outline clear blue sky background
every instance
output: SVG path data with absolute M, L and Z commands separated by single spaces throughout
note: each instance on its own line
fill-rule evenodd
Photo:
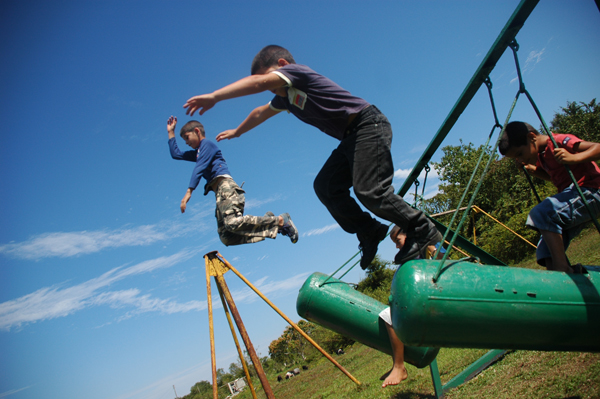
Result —
M 395 132 L 393 152 L 397 172 L 396 189 L 429 143 L 517 5 L 517 0 L 409 1 L 202 2 L 194 1 L 55 1 L 7 0 L 0 2 L 0 118 L 2 122 L 0 218 L 0 398 L 168 399 L 174 396 L 172 385 L 183 396 L 196 381 L 210 380 L 210 353 L 203 254 L 216 249 L 295 321 L 295 300 L 300 285 L 314 271 L 330 273 L 357 252 L 357 241 L 338 227 L 313 193 L 312 180 L 338 142 L 289 115 L 280 114 L 252 132 L 220 145 L 233 175 L 247 192 L 247 213 L 290 212 L 302 235 L 295 246 L 285 237 L 245 246 L 225 248 L 217 238 L 213 197 L 196 192 L 183 216 L 178 205 L 187 187 L 193 164 L 173 161 L 168 154 L 166 124 L 169 115 L 179 116 L 180 125 L 188 120 L 181 107 L 189 97 L 211 91 L 247 75 L 253 55 L 268 43 L 287 46 L 299 63 L 307 64 L 378 107 L 389 117 Z M 524 79 L 547 121 L 569 101 L 586 101 L 598 97 L 600 86 L 600 14 L 593 0 L 542 0 L 518 36 Z M 269 343 L 280 335 L 287 324 L 229 272 L 227 280 L 257 351 L 266 357 Z M 482 88 L 443 144 L 483 143 L 494 123 L 486 91 Z M 270 92 L 221 103 L 201 117 L 209 138 L 240 123 L 250 110 L 271 100 Z M 509 51 L 492 73 L 497 107 L 502 123 L 517 90 L 514 63 Z M 222 311 L 215 310 L 218 366 L 227 370 L 237 355 Z M 539 124 L 523 98 L 513 118 Z M 379 253 L 385 259 L 394 259 L 394 245 L 386 240 Z M 344 278 L 355 283 L 364 275 L 358 267 Z M 436 193 L 436 181 L 430 177 L 428 195 Z

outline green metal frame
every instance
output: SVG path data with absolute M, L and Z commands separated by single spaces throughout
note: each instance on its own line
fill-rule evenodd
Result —
M 481 86 L 494 68 L 496 64 L 524 24 L 527 19 L 539 1 L 540 0 L 522 0 L 512 15 L 473 76 L 440 128 L 398 192 L 399 196 L 404 196 L 416 180 L 421 172 L 431 159 L 462 113 L 466 108 Z
M 506 351 L 504 350 L 491 350 L 470 365 L 444 385 L 442 385 L 438 367 L 437 364 L 437 360 L 433 361 L 430 366 L 430 371 L 432 378 L 436 398 L 442 398 L 448 390 L 455 388 L 472 379 L 484 370 L 490 365 L 505 355 Z
M 421 172 L 430 161 L 433 155 L 438 149 L 460 116 L 478 91 L 510 44 L 514 39 L 537 4 L 540 0 L 522 0 L 517 7 L 483 60 L 436 134 L 407 178 L 402 186 L 398 191 L 398 195 L 404 196 L 417 179 Z M 505 350 L 492 350 L 473 363 L 447 383 L 442 385 L 436 359 L 431 363 L 430 369 L 436 397 L 443 398 L 444 392 L 467 382 L 505 354 Z M 457 236 L 456 244 L 470 253 L 480 258 L 483 263 L 494 265 L 505 265 L 504 263 L 479 248 L 463 237 Z M 437 221 L 433 220 L 440 232 L 444 232 L 448 228 Z

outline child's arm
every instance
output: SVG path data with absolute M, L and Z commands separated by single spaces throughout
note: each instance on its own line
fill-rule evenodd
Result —
M 551 177 L 550 176 L 544 169 L 540 167 L 536 167 L 536 165 L 526 164 L 522 166 L 526 169 L 529 174 L 533 176 L 544 180 L 551 181 Z
M 271 109 L 269 103 L 260 107 L 255 108 L 248 116 L 236 129 L 232 129 L 221 132 L 216 137 L 217 142 L 221 141 L 225 139 L 230 139 L 238 137 L 257 126 L 278 113 L 280 112 L 272 109 Z
M 187 100 L 183 107 L 186 108 L 186 114 L 192 116 L 196 110 L 200 115 L 202 115 L 208 110 L 212 108 L 217 102 L 238 97 L 259 93 L 268 90 L 274 90 L 285 85 L 285 81 L 276 74 L 270 73 L 259 75 L 252 75 L 244 78 L 211 93 L 193 97 Z
M 576 164 L 600 160 L 600 144 L 592 142 L 582 141 L 574 144 L 573 148 L 576 152 L 574 154 L 563 148 L 555 148 L 553 154 L 555 158 L 559 163 L 566 164 Z
M 175 138 L 175 134 L 174 132 L 177 122 L 177 118 L 172 116 L 169 117 L 167 124 L 168 135 L 169 139 L 174 138 Z
M 185 212 L 188 201 L 191 199 L 192 193 L 194 189 L 190 188 L 188 188 L 181 202 L 180 208 L 182 213 L 184 213 Z

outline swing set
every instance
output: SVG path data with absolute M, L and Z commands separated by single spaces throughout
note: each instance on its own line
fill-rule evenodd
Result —
M 431 158 L 482 85 L 487 87 L 493 113 L 494 123 L 473 172 L 448 226 L 431 219 L 448 244 L 448 249 L 440 260 L 413 260 L 400 267 L 394 278 L 389 299 L 393 327 L 405 347 L 405 361 L 419 368 L 430 367 L 435 396 L 441 398 L 447 390 L 456 387 L 472 378 L 511 349 L 532 350 L 600 352 L 600 340 L 596 337 L 600 327 L 600 267 L 586 265 L 584 274 L 569 274 L 552 271 L 512 268 L 457 233 L 461 230 L 471 211 L 486 213 L 473 203 L 495 156 L 500 139 L 521 94 L 525 94 L 540 121 L 544 132 L 556 146 L 556 142 L 523 81 L 518 58 L 519 46 L 515 38 L 539 0 L 522 0 L 506 24 L 434 137 L 397 193 L 402 197 L 415 184 L 415 207 L 423 199 L 418 194 L 418 176 L 425 170 L 424 188 Z M 393 353 L 383 320 L 378 317 L 385 305 L 355 290 L 341 279 L 358 264 L 360 257 L 338 278 L 333 277 L 357 257 L 357 253 L 330 275 L 315 273 L 309 277 L 299 291 L 296 311 L 302 317 L 387 354 Z M 257 398 L 229 315 L 232 312 L 268 399 L 274 396 L 225 284 L 223 273 L 231 269 L 301 334 L 354 382 L 361 384 L 259 292 L 219 254 L 213 252 L 206 255 L 214 398 L 216 399 L 216 373 L 209 274 L 215 277 L 232 332 L 252 393 Z M 492 93 L 492 84 L 489 75 L 507 48 L 512 50 L 519 82 L 519 88 L 503 126 L 499 123 Z M 445 347 L 490 349 L 487 353 L 442 386 L 436 359 L 439 349 Z M 470 254 L 459 260 L 448 260 L 453 247 Z M 565 166 L 589 213 L 593 214 L 570 169 Z M 470 199 L 466 202 L 466 196 L 478 173 L 480 178 Z M 497 129 L 499 133 L 495 145 L 489 145 Z M 481 173 L 480 165 L 487 153 L 488 160 Z M 592 217 L 595 227 L 600 233 L 600 224 Z M 439 247 L 432 259 L 438 259 Z

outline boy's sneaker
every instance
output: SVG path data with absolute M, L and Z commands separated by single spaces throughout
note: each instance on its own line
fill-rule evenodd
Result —
M 283 226 L 279 227 L 279 232 L 283 235 L 289 237 L 292 243 L 297 243 L 298 239 L 298 231 L 290 217 L 289 213 L 285 213 L 280 215 L 283 219 L 284 223 Z
M 398 253 L 395 258 L 395 263 L 401 265 L 411 260 L 420 259 L 427 259 L 427 248 L 430 244 L 436 246 L 441 243 L 443 237 L 436 228 L 429 231 L 431 232 L 426 237 L 420 238 L 411 237 L 406 239 L 405 243 Z
M 388 225 L 381 224 L 376 232 L 374 237 L 370 240 L 361 241 L 359 245 L 359 250 L 361 251 L 361 255 L 360 266 L 364 270 L 369 266 L 375 257 L 377 253 L 378 248 L 378 244 L 386 237 L 388 229 Z

